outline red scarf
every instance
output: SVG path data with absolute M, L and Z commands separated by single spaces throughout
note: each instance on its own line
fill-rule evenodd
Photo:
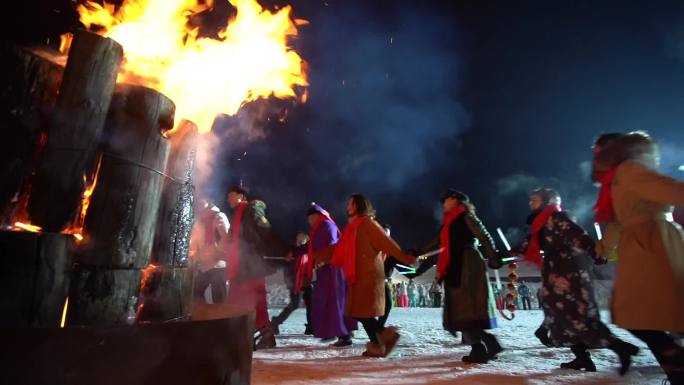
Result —
M 541 255 L 541 251 L 539 239 L 539 235 L 540 231 L 544 226 L 552 213 L 561 211 L 560 205 L 548 205 L 535 217 L 531 225 L 531 235 L 525 256 L 526 260 L 541 268 L 543 261 Z
M 237 277 L 239 270 L 239 239 L 242 219 L 244 214 L 244 212 L 248 205 L 248 202 L 244 201 L 237 206 L 232 218 L 229 240 L 227 243 L 227 251 L 228 267 L 227 271 L 229 280 L 234 279 Z
M 314 259 L 307 256 L 314 254 L 303 254 L 298 256 L 295 262 L 295 294 L 299 294 L 303 286 L 304 281 L 305 271 L 310 283 L 313 275 L 309 276 L 308 270 L 310 264 L 308 259 Z M 308 248 L 311 250 L 311 247 Z
M 347 225 L 342 233 L 341 238 L 334 250 L 333 255 L 331 260 L 331 264 L 337 267 L 342 267 L 348 284 L 353 285 L 356 281 L 356 252 L 357 230 L 360 225 L 369 217 L 367 216 L 358 216 L 354 221 Z
M 450 240 L 449 228 L 452 222 L 458 218 L 462 214 L 466 211 L 465 206 L 460 205 L 448 212 L 444 213 L 442 229 L 440 231 L 440 245 L 442 249 L 439 256 L 437 266 L 437 277 L 440 281 L 444 279 L 451 259 Z
M 601 224 L 604 224 L 612 221 L 614 216 L 612 201 L 612 182 L 617 172 L 617 168 L 613 168 L 605 173 L 598 179 L 601 186 L 599 190 L 598 198 L 594 207 L 595 217 L 595 221 Z

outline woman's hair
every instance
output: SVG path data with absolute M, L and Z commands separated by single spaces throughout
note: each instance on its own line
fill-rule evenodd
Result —
M 554 189 L 550 188 L 537 188 L 530 193 L 531 197 L 533 195 L 539 196 L 541 198 L 544 205 L 561 204 L 561 197 L 558 191 Z
M 449 189 L 442 195 L 441 201 L 443 204 L 446 199 L 451 198 L 458 200 L 466 209 L 469 213 L 475 214 L 476 208 L 472 203 L 468 195 L 460 191 L 453 189 Z
M 595 151 L 595 161 L 610 167 L 614 167 L 627 160 L 634 160 L 648 167 L 656 168 L 660 162 L 660 153 L 658 145 L 650 135 L 643 131 L 635 131 L 627 134 L 604 134 L 598 138 L 594 147 Z
M 349 196 L 349 199 L 354 203 L 357 213 L 357 215 L 361 216 L 366 215 L 366 216 L 375 217 L 375 211 L 371 203 L 368 198 L 363 195 L 358 193 L 354 193 Z

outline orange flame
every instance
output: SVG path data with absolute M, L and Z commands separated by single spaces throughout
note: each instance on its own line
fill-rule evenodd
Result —
M 69 297 L 67 296 L 63 307 L 60 325 L 60 328 L 64 328 L 66 323 L 66 319 L 69 301 Z
M 247 102 L 271 96 L 282 98 L 297 97 L 296 88 L 308 86 L 305 71 L 305 62 L 288 44 L 288 39 L 297 36 L 297 26 L 307 24 L 305 20 L 293 20 L 290 15 L 292 9 L 287 6 L 273 13 L 264 9 L 254 0 L 228 0 L 237 10 L 237 15 L 219 35 L 220 40 L 198 37 L 198 29 L 187 24 L 189 16 L 208 7 L 198 6 L 196 0 L 126 0 L 118 9 L 109 3 L 102 6 L 92 1 L 78 7 L 81 20 L 87 27 L 100 26 L 102 34 L 115 40 L 125 48 L 125 62 L 118 80 L 154 88 L 172 99 L 176 105 L 176 123 L 185 118 L 196 123 L 200 133 L 208 132 L 217 114 L 233 115 Z
M 80 209 L 77 218 L 62 231 L 63 234 L 72 234 L 78 243 L 84 239 L 83 232 L 83 228 L 91 197 L 96 187 L 102 160 L 102 155 L 100 155 L 95 171 L 89 183 L 85 173 L 83 177 L 86 187 L 82 195 Z

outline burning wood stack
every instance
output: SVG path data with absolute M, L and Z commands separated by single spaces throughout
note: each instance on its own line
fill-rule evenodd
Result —
M 28 137 L 21 143 L 5 143 L 8 148 L 21 145 L 26 148 L 2 170 L 4 179 L 15 182 L 2 187 L 3 230 L 0 234 L 0 251 L 13 267 L 2 269 L 3 324 L 11 326 L 104 325 L 130 324 L 138 319 L 146 321 L 186 320 L 190 317 L 192 294 L 192 273 L 188 266 L 188 242 L 193 220 L 193 171 L 198 128 L 187 120 L 174 132 L 174 103 L 161 93 L 142 86 L 116 83 L 124 51 L 116 41 L 82 30 L 74 38 L 65 67 L 25 49 L 14 49 L 20 81 L 10 80 L 18 85 L 8 89 L 15 94 L 3 98 L 3 115 L 21 117 L 5 123 L 16 133 L 29 127 Z M 141 285 L 146 303 L 141 304 Z

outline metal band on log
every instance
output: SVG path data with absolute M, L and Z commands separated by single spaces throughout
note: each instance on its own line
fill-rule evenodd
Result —
M 46 146 L 32 183 L 32 191 L 40 191 L 40 194 L 31 194 L 29 198 L 28 210 L 30 221 L 48 231 L 59 232 L 72 220 L 78 209 L 85 186 L 83 178 L 84 174 L 91 174 L 95 164 L 97 148 L 100 144 L 100 137 L 108 111 L 123 54 L 122 47 L 113 40 L 85 31 L 80 31 L 75 34 L 60 89 L 53 121 L 49 130 Z
M 51 233 L 40 233 L 0 231 L 0 254 L 3 259 L 3 266 L 0 270 L 0 327 L 59 327 L 62 313 L 69 286 L 69 278 L 72 267 L 73 236 Z
M 169 151 L 169 142 L 161 133 L 172 128 L 175 106 L 166 96 L 146 87 L 123 84 L 118 86 L 112 101 L 105 131 L 106 145 L 104 149 L 96 188 L 92 196 L 85 222 L 85 239 L 79 253 L 79 261 L 89 266 L 125 268 L 144 268 L 149 264 L 153 244 L 165 168 Z
M 24 48 L 4 43 L 0 47 L 1 56 L 5 58 L 7 71 L 0 72 L 0 129 L 3 134 L 3 139 L 0 143 L 0 199 L 0 221 L 5 225 L 11 225 L 15 203 L 13 199 L 34 169 L 41 136 L 47 129 L 49 118 L 55 105 L 67 58 L 57 52 L 42 48 Z

